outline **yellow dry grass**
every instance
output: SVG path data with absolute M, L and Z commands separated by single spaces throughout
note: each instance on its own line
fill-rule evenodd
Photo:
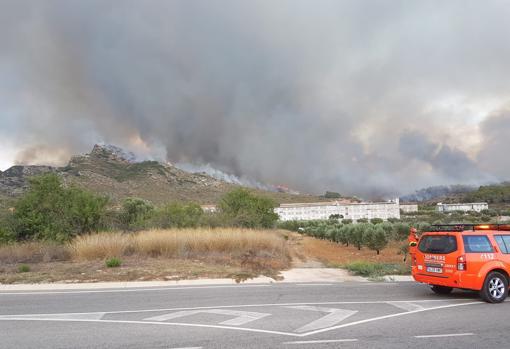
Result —
M 102 259 L 115 256 L 137 255 L 143 257 L 192 258 L 214 255 L 227 255 L 234 258 L 243 256 L 247 254 L 280 257 L 288 257 L 287 247 L 285 241 L 280 234 L 272 231 L 226 228 L 218 228 L 216 229 L 177 229 L 144 231 L 135 234 L 109 233 L 102 233 L 77 237 L 70 244 L 70 249 L 73 257 L 78 260 L 87 260 Z

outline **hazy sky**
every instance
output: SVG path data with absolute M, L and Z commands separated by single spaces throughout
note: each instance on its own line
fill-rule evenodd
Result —
M 322 192 L 327 189 L 358 195 L 406 193 L 422 186 L 458 183 L 473 184 L 510 179 L 510 28 L 510 3 L 506 1 L 429 1 L 249 0 L 153 0 L 149 1 L 81 0 L 0 0 L 0 170 L 16 163 L 65 164 L 71 154 L 89 151 L 95 142 L 111 143 L 128 148 L 141 156 L 172 161 L 208 164 L 224 171 L 275 184 L 285 184 L 303 191 Z

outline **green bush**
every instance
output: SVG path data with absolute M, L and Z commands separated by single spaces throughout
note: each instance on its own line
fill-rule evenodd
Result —
M 30 266 L 25 264 L 18 266 L 18 270 L 21 274 L 22 273 L 30 272 Z
M 384 220 L 380 218 L 372 218 L 374 219 L 370 219 L 370 223 L 375 224 L 380 224 L 384 222 Z
M 380 277 L 386 275 L 406 275 L 410 273 L 410 269 L 407 265 L 387 263 L 377 263 L 361 261 L 357 261 L 343 265 L 343 268 L 347 269 L 350 272 L 355 275 L 372 278 Z
M 151 218 L 154 212 L 154 206 L 149 202 L 145 200 L 138 198 L 128 198 L 123 201 L 122 205 L 122 209 L 120 215 L 120 220 L 123 231 L 132 231 L 141 230 L 147 228 L 149 219 Z
M 111 258 L 106 260 L 105 263 L 106 267 L 109 268 L 113 268 L 120 267 L 122 264 L 122 260 L 118 258 L 114 257 Z
M 155 210 L 154 215 L 151 221 L 150 225 L 154 227 L 166 229 L 169 228 L 185 228 L 196 227 L 200 225 L 202 217 L 204 213 L 200 205 L 193 203 L 186 204 L 176 203 L 172 203 Z
M 17 240 L 38 239 L 65 241 L 76 235 L 96 231 L 100 228 L 102 218 L 106 212 L 107 199 L 77 188 L 64 188 L 60 178 L 54 174 L 41 175 L 30 179 L 30 188 L 26 194 L 16 202 L 13 218 L 13 231 Z
M 274 212 L 275 202 L 268 198 L 258 196 L 243 188 L 239 188 L 232 191 L 223 196 L 218 206 L 221 213 L 225 218 L 226 222 L 230 225 L 251 228 L 255 228 L 260 227 L 265 228 L 269 228 L 273 227 L 278 219 L 278 215 Z

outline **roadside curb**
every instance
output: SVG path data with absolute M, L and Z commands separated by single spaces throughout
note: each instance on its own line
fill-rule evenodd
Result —
M 387 282 L 410 282 L 415 280 L 409 275 L 387 275 L 382 279 Z
M 295 268 L 281 272 L 282 280 L 275 280 L 269 277 L 259 277 L 239 282 L 233 279 L 201 279 L 189 280 L 167 281 L 144 281 L 110 282 L 78 283 L 57 283 L 35 284 L 0 284 L 0 292 L 5 291 L 37 291 L 60 290 L 74 290 L 138 288 L 163 287 L 176 286 L 204 286 L 219 285 L 272 284 L 295 283 L 330 283 L 353 282 L 369 282 L 366 278 L 351 275 L 345 270 L 333 268 Z

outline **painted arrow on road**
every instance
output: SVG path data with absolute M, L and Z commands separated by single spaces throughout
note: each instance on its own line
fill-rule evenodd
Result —
M 330 308 L 311 306 L 290 306 L 286 308 L 311 311 L 324 312 L 329 314 L 323 317 L 297 329 L 293 332 L 302 333 L 307 332 L 330 327 L 334 326 L 340 322 L 359 312 L 355 310 L 350 310 L 334 308 Z
M 185 317 L 202 313 L 213 314 L 225 315 L 230 316 L 234 316 L 235 318 L 219 323 L 222 325 L 236 326 L 240 326 L 253 321 L 272 315 L 267 313 L 252 312 L 231 310 L 225 309 L 206 309 L 202 310 L 181 311 L 162 315 L 148 318 L 143 320 L 150 321 L 166 321 L 178 318 Z

